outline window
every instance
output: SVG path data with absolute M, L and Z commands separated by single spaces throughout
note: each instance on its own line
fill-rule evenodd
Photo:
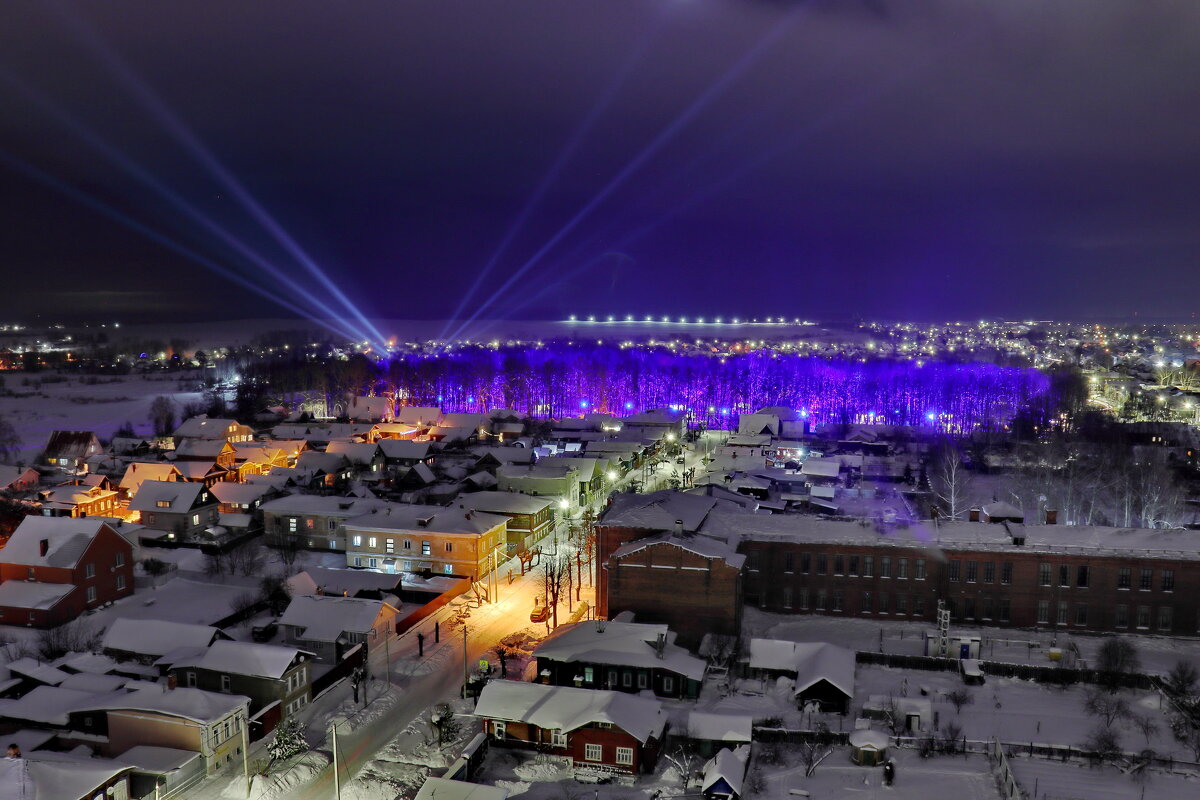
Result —
M 1150 624 L 1150 610 L 1149 606 L 1137 606 L 1137 614 L 1136 627 L 1143 629 L 1149 628 Z
M 603 756 L 603 745 L 590 743 L 585 745 L 585 759 L 589 761 L 601 761 Z
M 337 544 L 335 539 L 329 539 L 328 541 L 328 545 L 330 549 L 335 549 L 337 548 Z
M 618 765 L 632 765 L 634 752 L 633 748 L 625 747 L 617 747 L 615 760 Z
M 639 671 L 637 674 L 637 689 L 645 689 L 649 687 L 649 681 L 648 674 L 644 671 Z
M 1006 597 L 1000 598 L 999 607 L 999 618 L 1001 622 L 1010 622 L 1011 611 L 1010 600 Z
M 229 675 L 222 674 L 220 678 L 220 690 L 223 692 L 231 692 L 231 680 Z
M 831 611 L 840 612 L 844 610 L 844 592 L 840 589 L 834 589 L 832 596 L 832 606 Z
M 495 739 L 504 739 L 506 734 L 505 725 L 504 721 L 496 720 L 492 722 L 492 732 Z
M 332 532 L 336 530 L 337 526 L 337 520 L 328 520 L 327 525 L 327 530 Z
M 974 561 L 966 561 L 966 581 L 969 583 L 976 583 L 978 576 L 978 562 Z
M 826 554 L 818 554 L 816 561 L 816 572 L 820 575 L 825 575 L 828 571 L 828 559 Z
M 363 537 L 360 535 L 354 535 L 352 538 L 352 542 L 353 546 L 358 547 L 362 545 Z
M 1059 565 L 1058 572 L 1058 585 L 1061 587 L 1070 587 L 1070 569 L 1069 565 Z
M 373 569 L 378 567 L 378 559 L 374 557 L 370 557 L 368 560 L 368 566 Z
M 85 578 L 95 578 L 95 567 L 94 563 L 89 563 L 85 565 Z
M 906 615 L 908 612 L 908 595 L 904 594 L 897 594 L 895 600 L 895 613 L 898 615 Z
M 800 571 L 805 574 L 810 573 L 810 555 L 807 553 L 802 553 L 800 557 Z
M 994 616 L 995 605 L 992 597 L 985 597 L 983 600 L 983 620 L 991 620 Z
M 891 557 L 887 556 L 882 556 L 880 559 L 880 577 L 885 578 L 892 578 L 892 570 Z
M 917 558 L 915 564 L 915 578 L 918 580 L 924 580 L 926 576 L 926 567 L 924 558 Z
M 1129 625 L 1129 609 L 1127 605 L 1117 605 L 1115 609 L 1114 622 L 1114 626 L 1118 628 L 1127 628 Z
M 1049 624 L 1049 600 L 1039 600 L 1037 610 L 1037 623 L 1042 624 Z
M 197 681 L 197 677 L 195 671 L 189 671 L 185 673 L 185 683 L 186 687 L 192 688 L 196 687 Z
M 826 589 L 818 589 L 816 593 L 815 602 L 815 610 L 822 611 L 826 611 L 827 598 Z
M 976 603 L 974 597 L 965 597 L 963 600 L 963 617 L 967 619 L 975 619 L 976 613 Z
M 368 547 L 372 549 L 376 549 L 378 545 L 377 546 L 378 538 L 373 536 L 368 538 Z
M 315 520 L 312 518 L 308 518 L 305 522 L 306 528 L 309 530 L 313 530 L 315 525 Z
M 171 501 L 167 500 L 157 500 L 155 504 L 157 508 L 171 508 Z
M 848 574 L 852 576 L 857 576 L 859 573 L 859 557 L 855 555 L 849 556 Z
M 863 593 L 862 599 L 861 612 L 865 614 L 872 613 L 873 605 L 873 600 L 871 592 L 868 591 Z
M 1013 576 L 1013 566 L 1012 562 L 1003 562 L 1001 569 L 1001 584 L 1011 584 Z
M 1158 610 L 1158 629 L 1161 631 L 1169 631 L 1172 629 L 1173 615 L 1173 608 L 1170 606 L 1160 606 Z
M 670 676 L 663 676 L 662 681 L 662 691 L 667 694 L 674 692 L 673 682 L 673 678 Z
M 126 580 L 124 575 L 120 574 L 116 576 L 116 588 L 119 592 L 126 588 Z
M 897 578 L 902 579 L 908 579 L 908 558 L 899 558 L 897 565 Z
M 844 557 L 840 554 L 835 556 L 834 561 L 834 575 L 844 575 Z
M 452 543 L 450 542 L 446 542 L 445 545 L 445 551 L 448 552 L 452 552 Z
M 1051 586 L 1051 569 L 1049 564 L 1043 563 L 1039 563 L 1039 585 L 1044 586 Z
M 1165 592 L 1172 592 L 1174 588 L 1174 571 L 1171 569 L 1163 569 L 1160 573 L 1160 582 L 1161 590 Z
M 1076 586 L 1079 588 L 1086 588 L 1089 586 L 1090 572 L 1088 565 L 1078 565 L 1076 573 Z
M 1081 626 L 1087 626 L 1088 612 L 1087 604 L 1080 603 L 1076 605 L 1075 624 Z
M 801 588 L 799 594 L 799 608 L 806 611 L 809 607 L 809 596 L 807 588 Z
M 622 674 L 622 686 L 625 688 L 632 688 L 632 673 L 628 671 L 624 671 Z
M 354 566 L 359 567 L 363 566 L 362 565 L 362 558 L 358 556 L 354 556 Z
M 883 614 L 889 613 L 889 597 L 887 592 L 880 592 L 878 596 L 878 613 Z
M 1131 568 L 1127 567 L 1122 567 L 1118 569 L 1117 586 L 1118 589 L 1130 589 L 1131 585 Z
M 1068 621 L 1068 611 L 1069 605 L 1065 602 L 1057 602 L 1056 617 L 1056 621 L 1058 625 L 1066 625 Z
M 862 577 L 874 577 L 874 556 L 863 556 L 863 564 Z
M 123 553 L 119 552 L 115 556 L 115 566 L 120 567 L 124 566 L 125 562 L 125 557 Z
M 199 514 L 193 514 L 191 520 L 192 518 L 192 525 L 200 525 L 200 518 Z
M 453 565 L 448 563 L 444 565 L 444 574 L 453 574 Z
M 422 541 L 421 546 L 422 556 L 431 556 L 431 541 Z
M 1140 575 L 1140 581 L 1139 588 L 1143 591 L 1148 591 L 1152 589 L 1152 581 L 1153 571 L 1149 568 L 1142 568 Z
M 617 671 L 613 669 L 608 669 L 606 675 L 606 681 L 605 688 L 616 688 L 618 679 Z
M 90 603 L 96 602 L 97 597 L 96 586 L 88 586 L 86 594 L 87 602 Z
M 792 609 L 793 591 L 790 586 L 786 586 L 781 589 L 782 599 L 782 607 L 786 609 Z
M 566 748 L 568 744 L 567 734 L 561 730 L 553 730 L 551 733 L 551 745 L 560 748 Z
M 786 552 L 784 556 L 783 568 L 785 573 L 792 573 L 794 570 L 794 564 L 795 558 L 793 552 Z
M 925 601 L 923 596 L 918 595 L 913 598 L 913 616 L 924 616 L 924 607 Z
M 395 553 L 395 540 L 391 538 L 387 538 L 385 541 L 385 553 Z
M 750 550 L 747 554 L 746 564 L 748 571 L 757 571 L 760 569 L 761 553 L 757 550 Z
M 995 562 L 984 562 L 983 583 L 995 583 Z
M 405 539 L 403 542 L 403 549 L 410 550 L 412 546 L 412 541 L 409 539 Z
M 956 582 L 960 580 L 960 572 L 961 562 L 957 560 L 950 560 L 948 567 L 948 579 L 953 582 Z

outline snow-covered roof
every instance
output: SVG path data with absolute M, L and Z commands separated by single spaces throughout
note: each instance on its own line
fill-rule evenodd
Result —
M 178 459 L 190 459 L 210 461 L 215 461 L 226 449 L 231 447 L 228 442 L 223 439 L 209 439 L 189 438 L 180 442 L 173 452 Z
M 370 466 L 380 454 L 380 449 L 377 444 L 334 441 L 330 442 L 326 450 L 326 454 L 340 455 L 345 457 L 351 464 L 359 466 Z
M 77 652 L 71 652 L 54 661 L 53 665 L 70 672 L 97 674 L 105 674 L 118 666 L 117 662 L 110 657 L 95 653 Z
M 706 663 L 674 643 L 675 635 L 665 624 L 656 624 L 585 621 L 560 627 L 540 643 L 534 651 L 535 656 L 563 662 L 579 662 L 666 669 L 693 680 L 702 681 L 705 671 Z M 656 653 L 655 644 L 659 636 L 665 637 L 662 659 Z
M 777 640 L 753 638 L 750 644 L 750 666 L 752 670 L 787 671 L 795 674 L 795 693 L 799 694 L 822 680 L 829 682 L 848 697 L 853 697 L 855 666 L 855 655 L 853 651 L 823 642 L 792 642 Z
M 173 433 L 174 437 L 181 438 L 224 439 L 229 436 L 235 434 L 243 427 L 236 420 L 216 418 L 211 418 L 201 415 L 189 419 L 181 423 Z
M 30 678 L 46 685 L 57 686 L 63 683 L 70 676 L 56 667 L 28 657 L 23 657 L 10 662 L 4 665 L 13 673 Z
M 403 406 L 397 409 L 396 421 L 421 426 L 436 425 L 441 418 L 441 410 L 436 407 Z
M 86 518 L 26 516 L 0 552 L 0 562 L 17 565 L 54 567 L 71 569 L 75 567 L 91 542 L 106 523 L 95 518 Z M 41 541 L 47 541 L 47 550 L 44 556 L 41 552 Z
M 221 481 L 213 485 L 212 490 L 213 494 L 221 503 L 249 505 L 260 499 L 271 491 L 271 487 L 262 484 L 240 483 L 229 481 Z
M 723 780 L 735 794 L 741 795 L 746 772 L 750 748 L 749 745 L 742 745 L 733 749 L 723 748 L 711 759 L 704 766 L 701 791 L 706 794 L 714 785 Z
M 996 501 L 982 506 L 982 510 L 985 515 L 993 519 L 1009 519 L 1024 520 L 1024 512 L 1010 503 L 1003 501 Z
M 463 495 L 458 498 L 459 505 L 477 511 L 489 512 L 497 514 L 536 514 L 551 506 L 550 500 L 514 492 L 490 491 L 481 491 Z
M 0 717 L 59 726 L 67 725 L 69 713 L 94 700 L 97 696 L 94 692 L 61 688 L 53 686 L 42 685 L 33 689 L 18 699 L 0 699 Z
M 506 800 L 509 793 L 506 788 L 436 777 L 428 777 L 416 795 L 415 800 Z
M 857 748 L 864 748 L 876 750 L 882 750 L 886 749 L 889 743 L 889 738 L 887 734 L 877 730 L 871 729 L 861 729 L 850 733 L 848 739 L 851 746 Z
M 642 742 L 661 737 L 667 718 L 658 700 L 622 692 L 551 686 L 506 680 L 490 681 L 482 690 L 474 714 L 481 718 L 530 723 L 540 728 L 568 732 L 593 723 L 602 722 L 610 723 Z
M 275 679 L 279 679 L 301 659 L 314 655 L 298 648 L 248 642 L 217 640 L 196 658 L 177 661 L 174 666 L 193 666 L 217 672 Z
M 507 517 L 487 513 L 470 511 L 460 508 L 410 504 L 388 503 L 366 514 L 346 520 L 345 524 L 346 530 L 414 531 L 427 530 L 442 533 L 478 535 L 507 524 Z
M 132 771 L 132 767 L 105 759 L 77 758 L 64 758 L 63 755 L 40 752 L 18 759 L 5 759 L 0 762 L 0 795 L 9 800 L 57 800 L 92 796 L 122 774 Z
M 183 768 L 202 756 L 198 752 L 165 747 L 140 745 L 130 748 L 112 760 L 135 767 L 140 771 L 161 775 Z
M 750 742 L 752 738 L 753 716 L 748 715 L 693 711 L 688 714 L 687 725 L 687 735 L 690 739 L 741 743 Z
M 602 525 L 664 531 L 674 530 L 676 521 L 681 519 L 683 531 L 695 532 L 717 504 L 717 500 L 706 496 L 690 495 L 667 490 L 644 494 L 618 494 L 613 496 L 612 503 L 603 515 Z
M 9 465 L 0 464 L 0 488 L 6 488 L 31 473 L 33 473 L 32 477 L 36 483 L 38 473 L 30 468 L 25 468 Z
M 131 510 L 155 512 L 184 513 L 190 510 L 196 502 L 198 497 L 209 495 L 208 489 L 201 483 L 190 482 L 145 480 L 141 483 L 129 504 Z M 187 466 L 187 461 L 176 466 Z
M 810 457 L 804 461 L 801 471 L 802 475 L 809 476 L 827 478 L 834 478 L 838 477 L 841 467 L 841 462 L 836 459 L 812 458 Z
M 89 673 L 78 673 L 67 675 L 60 685 L 63 688 L 96 693 L 102 693 L 114 691 L 123 687 L 129 682 L 128 678 L 118 676 Z
M 431 443 L 397 439 L 382 439 L 377 442 L 386 459 L 414 459 L 421 460 L 428 457 Z
M 293 598 L 278 624 L 294 626 L 303 630 L 298 635 L 307 640 L 326 642 L 335 642 L 344 632 L 365 633 L 371 630 L 380 614 L 390 608 L 394 614 L 397 608 L 381 600 L 322 596 L 299 596 Z
M 180 461 L 175 464 L 184 480 L 191 482 L 197 482 L 201 481 L 215 473 L 221 473 L 226 471 L 214 461 Z
M 31 609 L 50 609 L 77 588 L 71 584 L 57 584 L 29 581 L 9 580 L 0 584 L 0 607 Z
M 736 552 L 735 548 L 729 544 L 727 539 L 721 539 L 702 535 L 682 536 L 669 532 L 634 540 L 618 547 L 611 556 L 618 559 L 653 546 L 674 546 L 707 558 L 718 558 L 724 560 L 729 566 L 739 569 L 744 565 L 746 556 Z
M 198 689 L 181 687 L 170 689 L 164 685 L 138 689 L 134 691 L 116 693 L 96 702 L 85 703 L 72 710 L 122 710 L 149 711 L 184 718 L 203 723 L 219 720 L 237 709 L 248 706 L 250 698 L 240 695 L 211 692 Z
M 348 518 L 364 514 L 373 509 L 385 506 L 386 502 L 378 499 L 300 494 L 295 494 L 265 502 L 261 507 L 262 511 L 276 514 L 313 515 Z
M 119 483 L 120 488 L 135 492 L 141 483 L 148 480 L 163 481 L 168 481 L 172 479 L 172 475 L 177 476 L 181 474 L 174 464 L 163 462 L 133 462 L 128 465 Z
M 339 595 L 346 594 L 353 596 L 362 591 L 393 592 L 403 577 L 398 574 L 356 569 L 341 569 L 316 566 L 307 569 L 288 579 L 287 584 L 292 596 L 317 594 L 317 590 L 329 595 Z
M 206 647 L 222 633 L 215 627 L 151 619 L 139 619 L 117 618 L 110 626 L 103 637 L 103 650 L 140 653 L 150 656 L 161 656 L 179 647 Z

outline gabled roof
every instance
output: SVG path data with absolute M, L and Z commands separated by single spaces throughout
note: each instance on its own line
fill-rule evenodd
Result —
M 995 519 L 1009 519 L 1024 520 L 1024 512 L 1020 509 L 1009 503 L 1004 501 L 996 501 L 985 505 L 982 508 L 983 513 L 990 518 Z
M 0 562 L 17 565 L 73 568 L 77 565 L 92 541 L 106 525 L 104 521 L 93 518 L 48 517 L 28 516 L 20 524 L 0 553 Z M 41 554 L 41 541 L 47 541 L 47 551 L 45 555 Z
M 246 427 L 231 419 L 211 418 L 201 415 L 189 419 L 180 424 L 173 433 L 174 438 L 224 439 L 228 436 Z
M 61 688 L 53 686 L 43 685 L 38 686 L 19 698 L 0 700 L 0 717 L 37 722 L 49 725 L 64 726 L 67 722 L 69 713 L 78 709 L 81 705 L 89 703 L 96 699 L 97 695 L 93 692 Z
M 753 715 L 747 714 L 733 714 L 693 711 L 688 714 L 687 729 L 688 738 L 701 740 L 749 743 L 752 739 Z
M 229 481 L 223 481 L 215 483 L 211 489 L 213 495 L 222 503 L 251 504 L 272 491 L 272 487 L 267 485 L 250 483 L 236 483 Z
M 93 431 L 77 431 L 55 430 L 50 435 L 43 451 L 44 457 L 67 458 L 82 458 L 101 451 L 98 439 Z
M 120 488 L 133 492 L 146 480 L 169 482 L 172 475 L 180 478 L 180 472 L 174 464 L 162 462 L 134 462 L 129 464 L 119 484 Z
M 404 406 L 397 409 L 396 421 L 425 427 L 438 424 L 442 416 L 439 407 L 426 407 Z
M 795 683 L 795 694 L 799 694 L 823 680 L 831 684 L 848 697 L 853 697 L 856 658 L 853 651 L 823 642 L 790 642 L 757 638 L 751 640 L 750 653 L 750 668 L 794 672 L 796 676 Z
M 286 610 L 279 620 L 279 624 L 293 626 L 302 629 L 298 634 L 300 638 L 323 642 L 334 642 L 346 632 L 357 633 L 366 633 L 372 629 L 377 619 L 385 609 L 397 610 L 394 606 L 381 600 L 320 596 L 299 596 L 293 598 Z
M 673 531 L 677 520 L 681 520 L 684 532 L 693 532 L 697 530 L 717 503 L 716 499 L 704 496 L 689 495 L 668 490 L 643 494 L 618 494 L 613 496 L 612 503 L 602 517 L 602 525 L 662 531 Z
M 148 481 L 141 482 L 128 507 L 132 510 L 155 512 L 184 513 L 190 510 L 201 495 L 210 496 L 209 490 L 201 483 L 173 481 Z M 160 501 L 167 502 L 167 506 L 159 506 Z
M 217 637 L 224 636 L 220 630 L 214 627 L 161 620 L 118 618 L 109 627 L 102 640 L 104 650 L 141 653 L 150 656 L 161 656 L 179 647 L 207 648 Z
M 10 465 L 0 465 L 0 489 L 6 488 L 16 482 L 27 477 L 32 477 L 35 484 L 37 483 L 38 473 L 31 468 L 22 468 Z
M 206 691 L 200 689 L 180 687 L 173 689 L 155 686 L 115 694 L 94 703 L 85 703 L 72 710 L 80 711 L 101 710 L 119 711 L 123 710 L 146 711 L 184 718 L 203 723 L 217 721 L 238 709 L 249 705 L 251 699 L 245 696 Z
M 460 505 L 472 510 L 500 514 L 537 514 L 553 504 L 547 499 L 513 492 L 491 491 L 481 491 L 462 495 L 457 499 Z
M 674 546 L 707 558 L 722 559 L 730 567 L 740 569 L 745 563 L 745 555 L 740 553 L 725 540 L 702 535 L 686 535 L 680 536 L 670 532 L 658 534 L 634 540 L 619 547 L 612 553 L 612 558 L 619 559 L 652 546 Z
M 654 699 L 615 691 L 570 688 L 503 680 L 495 680 L 488 683 L 481 692 L 474 714 L 480 718 L 529 723 L 541 728 L 569 732 L 596 722 L 610 723 L 643 743 L 662 736 L 667 719 L 660 702 Z
M 344 456 L 351 464 L 362 466 L 370 466 L 380 453 L 379 445 L 372 443 L 360 443 L 335 441 L 329 443 L 325 453 Z
M 804 461 L 801 471 L 802 475 L 826 478 L 835 478 L 839 476 L 841 465 L 840 461 L 833 459 L 814 458 L 810 457 Z
M 215 474 L 222 474 L 226 472 L 224 468 L 217 465 L 215 461 L 177 461 L 176 465 L 183 479 L 190 482 L 198 482 Z
M 711 759 L 704 766 L 701 789 L 702 793 L 706 793 L 722 780 L 734 793 L 741 795 L 746 772 L 749 754 L 749 745 L 743 745 L 731 750 L 724 747 Z
M 261 507 L 263 511 L 278 514 L 309 515 L 318 515 L 348 518 L 364 514 L 375 508 L 386 505 L 385 501 L 373 498 L 344 497 L 306 494 L 294 494 L 268 501 Z
M 208 439 L 190 438 L 182 441 L 174 450 L 174 455 L 179 459 L 188 459 L 210 461 L 214 461 L 223 453 L 234 448 L 225 439 Z
M 281 678 L 298 660 L 314 655 L 298 648 L 248 642 L 218 640 L 202 651 L 198 657 L 174 662 L 174 667 L 193 666 L 217 672 L 275 679 Z
M 5 665 L 11 672 L 29 678 L 46 685 L 57 686 L 63 683 L 70 676 L 56 667 L 41 662 L 32 658 L 25 657 L 10 662 Z
M 341 595 L 345 593 L 352 597 L 362 591 L 393 592 L 403 579 L 402 574 L 377 572 L 357 569 L 338 569 L 318 566 L 310 568 L 288 579 L 287 583 L 293 595 L 315 594 L 317 589 L 329 595 Z
M 561 626 L 539 644 L 534 651 L 534 656 L 562 662 L 574 662 L 664 669 L 696 681 L 702 681 L 707 663 L 674 643 L 675 635 L 665 624 L 651 624 L 616 622 L 593 622 L 589 621 Z M 662 657 L 657 656 L 655 645 L 659 636 L 666 637 Z
M 343 471 L 349 464 L 349 460 L 343 455 L 331 452 L 305 451 L 297 458 L 296 469 L 305 472 L 323 472 L 329 474 Z
M 364 515 L 345 520 L 346 531 L 361 529 L 409 531 L 427 530 L 439 533 L 481 535 L 498 526 L 506 526 L 509 518 L 490 513 L 470 511 L 460 507 L 446 507 L 410 504 L 388 503 Z
M 386 459 L 413 459 L 422 460 L 428 457 L 430 449 L 430 442 L 418 442 L 410 440 L 388 439 L 382 439 L 377 444 L 383 452 Z

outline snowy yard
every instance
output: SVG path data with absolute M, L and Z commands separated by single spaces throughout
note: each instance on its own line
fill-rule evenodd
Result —
M 752 780 L 755 769 L 762 771 L 762 791 L 753 793 L 755 800 L 789 800 L 789 791 L 796 789 L 807 791 L 814 800 L 829 798 L 888 798 L 892 800 L 928 800 L 932 798 L 962 800 L 999 800 L 1000 795 L 986 758 L 982 756 L 946 756 L 922 760 L 914 750 L 892 750 L 891 754 L 896 766 L 896 779 L 891 787 L 882 786 L 882 769 L 857 766 L 850 761 L 848 748 L 838 748 L 821 763 L 811 777 L 805 778 L 803 764 L 751 768 Z
M 1115 767 L 1095 767 L 1075 761 L 1065 763 L 1052 760 L 1016 757 L 1008 760 L 1020 784 L 1027 792 L 1031 800 L 1142 800 L 1146 797 L 1159 798 L 1190 798 L 1200 795 L 1200 775 L 1154 771 L 1140 777 L 1125 773 Z

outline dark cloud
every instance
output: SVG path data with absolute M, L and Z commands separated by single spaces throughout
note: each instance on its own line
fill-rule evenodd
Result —
M 137 101 L 88 40 L 129 65 L 369 314 L 440 316 L 453 310 L 568 140 L 623 69 L 629 74 L 492 272 L 486 298 L 657 140 L 653 153 L 499 298 L 496 313 L 542 314 L 567 308 L 618 313 L 963 316 L 1180 315 L 1199 287 L 1200 159 L 1200 5 L 1156 0 L 771 2 L 760 0 L 574 3 L 527 0 L 342 4 L 301 0 L 239 3 L 126 1 L 109 3 L 10 2 L 0 10 L 0 149 L 11 161 L 0 165 L 0 258 L 19 309 L 58 311 L 49 275 L 80 291 L 152 291 L 145 313 L 178 312 L 165 298 L 182 298 L 196 316 L 279 313 L 261 298 L 28 177 L 12 163 L 30 164 L 190 248 L 260 281 L 245 260 L 92 149 L 53 115 L 56 108 L 113 145 L 311 289 L 315 283 Z

